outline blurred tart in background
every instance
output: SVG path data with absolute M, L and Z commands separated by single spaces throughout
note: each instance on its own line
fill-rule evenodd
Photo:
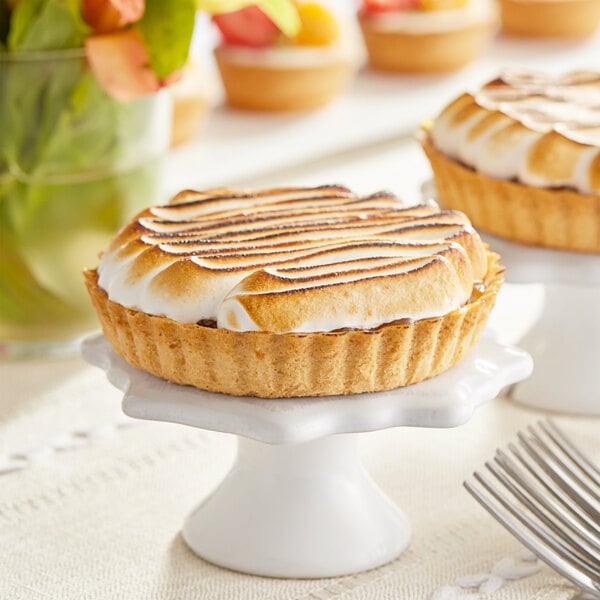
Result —
M 600 21 L 600 0 L 500 0 L 500 12 L 503 32 L 514 36 L 535 37 L 580 38 L 590 36 L 597 28 Z
M 445 207 L 465 212 L 476 227 L 504 238 L 524 244 L 600 254 L 600 72 L 580 71 L 557 76 L 521 71 L 506 71 L 474 93 L 464 93 L 444 108 L 433 124 L 420 132 L 421 141 L 433 169 L 438 198 Z
M 196 62 L 189 62 L 183 70 L 181 79 L 169 87 L 173 102 L 171 146 L 179 145 L 193 140 L 198 136 L 208 116 L 210 108 L 210 103 L 207 92 L 206 77 Z
M 222 40 L 214 51 L 228 103 L 237 108 L 266 111 L 286 111 L 315 109 L 328 103 L 348 85 L 355 67 L 345 36 L 333 14 L 322 5 L 312 2 L 296 4 L 300 22 L 299 32 L 293 37 L 285 36 L 261 8 L 253 5 L 234 12 L 214 16 L 213 20 L 220 32 Z
M 404 72 L 441 72 L 457 70 L 479 56 L 494 30 L 496 21 L 496 10 L 491 0 L 364 0 L 359 15 L 360 25 L 368 52 L 370 65 L 377 70 Z

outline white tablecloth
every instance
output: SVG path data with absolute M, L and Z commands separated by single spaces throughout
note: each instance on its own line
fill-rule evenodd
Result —
M 540 415 L 500 399 L 481 409 L 469 424 L 454 430 L 396 429 L 361 435 L 361 455 L 367 469 L 386 493 L 405 510 L 413 525 L 413 540 L 408 550 L 395 561 L 376 570 L 332 580 L 278 580 L 249 576 L 218 568 L 195 556 L 183 543 L 180 533 L 183 518 L 220 481 L 234 457 L 235 443 L 233 437 L 169 424 L 145 423 L 116 428 L 120 395 L 107 383 L 102 372 L 74 359 L 49 363 L 37 361 L 2 367 L 2 401 L 0 405 L 0 452 L 43 447 L 61 441 L 58 434 L 83 441 L 83 446 L 45 457 L 41 450 L 39 463 L 0 477 L 0 598 L 9 600 L 154 599 L 168 600 L 229 599 L 326 599 L 333 598 L 426 600 L 434 597 L 461 598 L 445 588 L 462 576 L 490 572 L 501 559 L 518 556 L 523 549 L 462 489 L 461 482 L 493 454 L 495 448 L 513 438 L 516 430 L 537 419 Z M 472 598 L 561 600 L 574 597 L 575 589 L 544 565 L 537 575 L 505 583 L 497 593 Z M 562 418 L 557 421 L 600 462 L 599 419 Z

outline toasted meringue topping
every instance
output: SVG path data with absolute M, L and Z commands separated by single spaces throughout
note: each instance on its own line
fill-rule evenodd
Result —
M 525 184 L 547 187 L 568 187 L 584 193 L 600 193 L 600 73 L 589 71 L 574 72 L 559 76 L 511 71 L 506 71 L 498 78 L 488 83 L 476 94 L 463 94 L 443 110 L 435 122 L 431 133 L 434 145 L 447 155 L 489 176 L 504 179 L 515 179 Z
M 466 303 L 478 281 L 483 280 L 487 268 L 485 248 L 465 215 L 428 205 L 406 207 L 393 195 L 383 192 L 361 197 L 338 185 L 313 188 L 272 189 L 253 193 L 223 189 L 179 193 L 169 205 L 147 209 L 117 235 L 99 263 L 99 283 L 111 299 L 127 307 L 189 324 L 213 319 L 219 327 L 238 331 L 301 332 L 323 332 L 347 328 L 369 329 L 400 319 L 419 319 L 444 315 Z

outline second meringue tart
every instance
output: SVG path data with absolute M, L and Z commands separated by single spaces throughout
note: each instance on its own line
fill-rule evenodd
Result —
M 360 196 L 341 186 L 326 186 L 315 188 L 292 188 L 247 192 L 225 189 L 180 193 L 169 205 L 150 208 L 141 213 L 117 235 L 102 257 L 98 269 L 85 272 L 87 285 L 104 331 L 116 352 L 133 365 L 170 381 L 234 395 L 277 397 L 334 395 L 383 390 L 408 385 L 439 374 L 457 363 L 477 342 L 501 285 L 503 270 L 496 255 L 488 251 L 464 215 L 429 205 L 407 207 L 389 193 Z
M 474 93 L 464 93 L 444 108 L 431 127 L 424 128 L 418 136 L 431 163 L 440 202 L 447 208 L 464 211 L 476 227 L 498 236 L 523 244 L 590 253 L 600 253 L 600 73 L 589 71 L 574 72 L 559 76 L 520 71 L 506 71 Z

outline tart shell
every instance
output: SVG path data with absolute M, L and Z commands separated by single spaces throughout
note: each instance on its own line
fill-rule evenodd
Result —
M 442 205 L 446 208 L 465 212 L 475 227 L 503 238 L 523 244 L 588 253 L 600 253 L 600 196 L 564 189 L 552 189 L 522 184 L 517 182 L 492 178 L 452 160 L 435 148 L 427 132 L 420 130 L 418 137 L 432 166 L 437 194 Z
M 293 67 L 266 66 L 237 62 L 229 58 L 226 50 L 219 47 L 214 51 L 228 103 L 238 108 L 261 111 L 294 111 L 315 109 L 326 104 L 342 91 L 349 83 L 353 69 L 350 63 L 341 60 L 334 62 L 311 66 Z
M 400 31 L 384 31 L 371 25 L 368 18 L 359 17 L 360 25 L 368 53 L 370 66 L 376 70 L 409 73 L 445 72 L 459 69 L 477 57 L 491 36 L 491 28 L 489 23 L 483 23 L 462 29 L 422 34 L 413 34 Z
M 209 109 L 207 99 L 199 95 L 196 96 L 174 97 L 173 102 L 173 110 L 171 140 L 171 146 L 176 146 L 192 140 L 197 136 L 204 122 L 208 116 Z
M 532 37 L 551 37 L 580 38 L 590 36 L 597 27 L 600 21 L 600 0 L 500 0 L 500 12 L 503 31 L 510 35 Z
M 499 265 L 499 256 L 488 251 L 488 269 L 483 291 L 468 304 L 444 316 L 405 323 L 391 323 L 372 330 L 348 330 L 324 333 L 276 334 L 265 332 L 241 332 L 178 322 L 163 316 L 155 316 L 127 308 L 110 300 L 104 290 L 99 287 L 96 269 L 84 271 L 85 281 L 104 333 L 115 351 L 133 366 L 175 383 L 190 385 L 205 390 L 239 396 L 255 396 L 269 398 L 335 395 L 380 391 L 413 384 L 444 372 L 460 361 L 475 345 L 484 327 L 503 281 L 504 268 Z

